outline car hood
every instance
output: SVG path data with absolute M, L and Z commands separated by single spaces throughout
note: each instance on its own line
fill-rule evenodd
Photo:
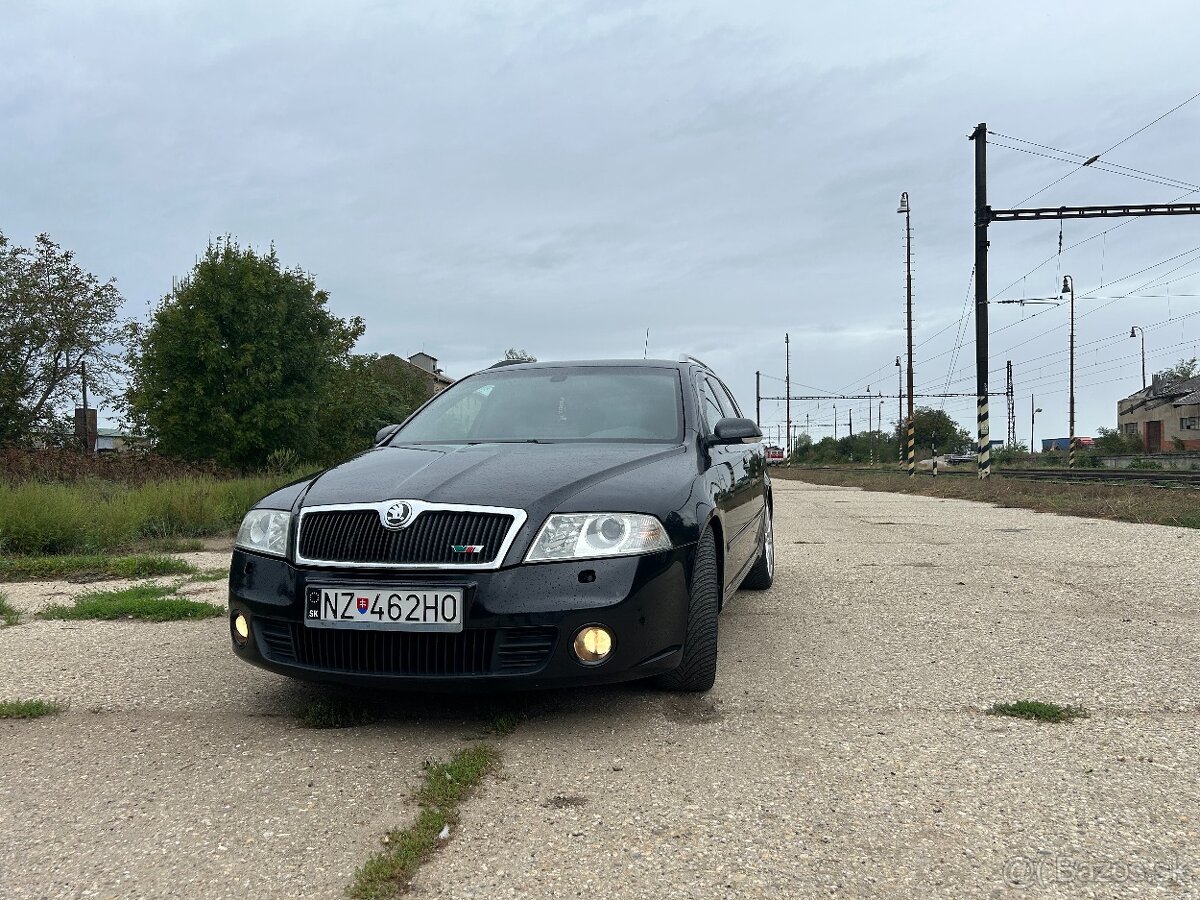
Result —
M 684 453 L 683 446 L 628 444 L 524 443 L 508 444 L 393 446 L 377 448 L 318 475 L 302 498 L 303 507 L 332 504 L 375 502 L 391 499 L 414 499 L 432 502 L 522 508 L 533 514 L 544 514 L 573 495 L 604 480 L 660 459 Z

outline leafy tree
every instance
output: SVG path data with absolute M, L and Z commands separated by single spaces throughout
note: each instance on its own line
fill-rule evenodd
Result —
M 1143 448 L 1141 437 L 1137 434 L 1126 434 L 1117 429 L 1098 427 L 1094 445 L 1095 451 L 1101 454 L 1112 455 L 1127 454 L 1141 452 Z
M 917 407 L 914 411 L 915 440 L 918 451 L 931 451 L 936 447 L 939 452 L 948 452 L 972 445 L 972 436 L 956 422 L 943 410 L 937 410 L 926 407 Z
M 792 461 L 801 464 L 825 464 L 851 461 L 865 463 L 874 458 L 877 462 L 892 461 L 898 457 L 894 436 L 878 431 L 867 432 L 857 432 L 852 436 L 847 436 L 836 439 L 831 436 L 824 437 L 815 444 L 807 434 L 801 434 L 793 444 Z
M 0 443 L 26 443 L 34 430 L 62 426 L 56 415 L 80 395 L 81 379 L 85 366 L 89 391 L 94 395 L 111 396 L 114 378 L 120 371 L 119 345 L 127 339 L 129 327 L 116 316 L 123 300 L 112 278 L 103 283 L 76 263 L 72 252 L 64 250 L 45 233 L 37 236 L 33 249 L 16 247 L 0 232 Z
M 1189 360 L 1182 359 L 1174 366 L 1155 374 L 1169 385 L 1195 377 L 1200 369 L 1200 362 L 1194 357 Z
M 329 407 L 345 402 L 361 368 L 350 361 L 350 350 L 365 328 L 360 317 L 343 322 L 327 310 L 328 295 L 300 268 L 283 269 L 273 248 L 264 256 L 227 238 L 210 244 L 189 275 L 156 307 L 149 325 L 138 336 L 130 355 L 132 377 L 126 399 L 132 420 L 156 438 L 161 452 L 190 459 L 212 459 L 224 465 L 244 468 L 261 466 L 272 452 L 290 450 L 301 459 L 311 459 L 327 450 L 320 431 Z
M 387 425 L 401 422 L 428 397 L 428 389 L 423 378 L 411 363 L 392 354 L 381 356 L 352 355 L 336 369 L 318 419 L 320 440 L 317 454 L 320 461 L 330 463 L 370 448 L 377 430 Z
M 504 361 L 537 362 L 537 358 L 528 353 L 523 349 L 510 348 L 505 352 Z
M 372 359 L 371 370 L 373 377 L 386 388 L 387 395 L 385 409 L 381 414 L 389 419 L 382 424 L 399 423 L 428 398 L 431 393 L 424 376 L 411 362 L 393 354 L 388 354 Z
M 1029 450 L 1028 445 L 1023 442 L 1019 441 L 1014 444 L 999 447 L 992 451 L 991 456 L 992 463 L 1002 464 L 1006 464 L 1018 461 L 1028 460 L 1029 454 Z

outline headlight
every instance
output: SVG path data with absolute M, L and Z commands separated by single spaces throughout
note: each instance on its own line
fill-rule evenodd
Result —
M 561 514 L 551 515 L 541 529 L 526 558 L 526 562 L 536 562 L 642 554 L 671 549 L 671 543 L 661 522 L 653 516 L 648 515 L 617 513 L 598 513 L 594 514 Z
M 281 556 L 286 555 L 286 545 L 291 513 L 286 511 L 263 509 L 250 510 L 242 522 L 235 541 L 235 546 L 263 553 Z

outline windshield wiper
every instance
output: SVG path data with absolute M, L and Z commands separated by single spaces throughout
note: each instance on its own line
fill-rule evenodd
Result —
M 472 446 L 500 443 L 502 444 L 513 443 L 547 444 L 553 442 L 543 439 L 530 438 L 526 439 L 504 439 L 482 440 L 467 441 L 466 444 Z

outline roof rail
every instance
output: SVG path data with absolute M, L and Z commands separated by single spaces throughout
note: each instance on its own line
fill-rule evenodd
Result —
M 689 354 L 681 354 L 678 359 L 678 362 L 692 362 L 702 367 L 711 371 L 711 367 L 701 360 L 696 357 Z

